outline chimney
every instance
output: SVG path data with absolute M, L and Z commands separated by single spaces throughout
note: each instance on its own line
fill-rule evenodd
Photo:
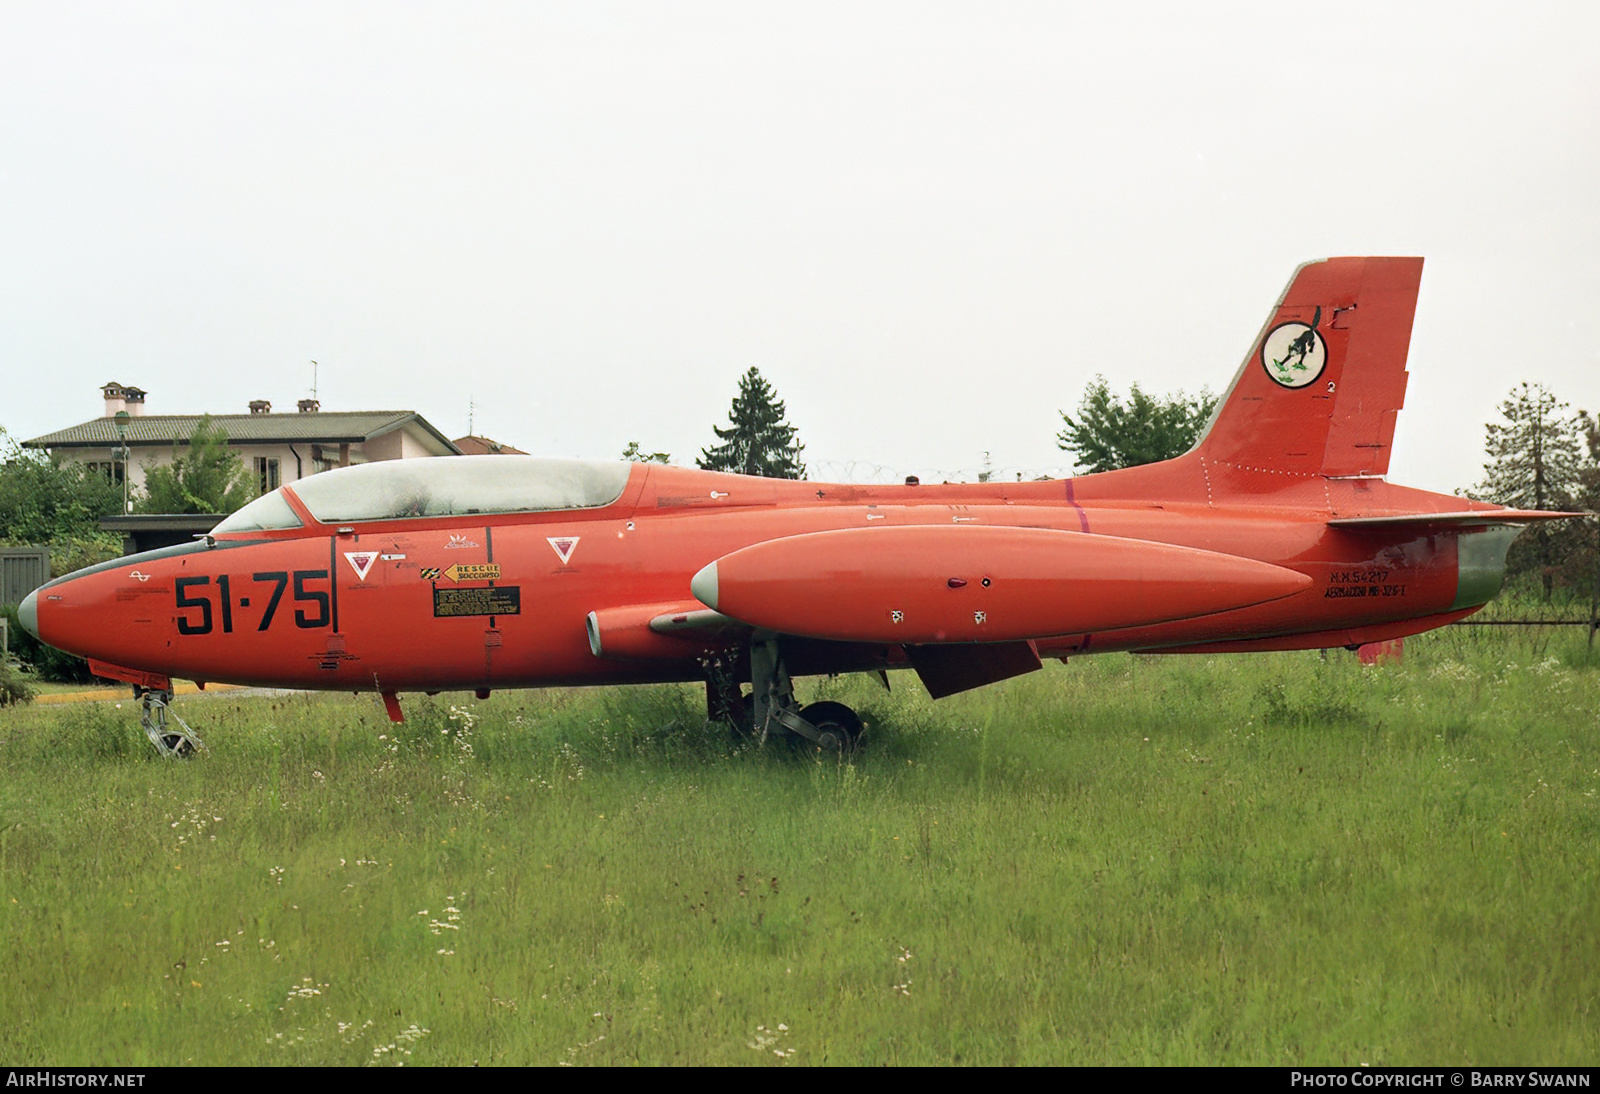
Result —
M 254 415 L 271 413 L 271 403 L 267 400 L 253 400 L 248 404 L 250 414 Z
M 320 408 L 319 400 L 308 398 L 298 401 L 298 411 L 301 413 L 316 413 Z
M 138 387 L 125 386 L 113 381 L 102 386 L 102 394 L 105 401 L 104 417 L 113 417 L 121 411 L 135 417 L 142 415 L 144 401 L 147 393 Z

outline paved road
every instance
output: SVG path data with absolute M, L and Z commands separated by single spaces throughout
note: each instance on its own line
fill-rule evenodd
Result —
M 287 689 L 253 688 L 238 685 L 210 684 L 203 690 L 193 683 L 184 682 L 175 684 L 175 695 L 211 697 L 225 695 L 230 697 L 281 696 L 301 693 Z M 98 688 L 72 692 L 43 694 L 36 695 L 33 701 L 37 704 L 54 704 L 87 701 L 135 701 L 130 684 L 113 688 Z

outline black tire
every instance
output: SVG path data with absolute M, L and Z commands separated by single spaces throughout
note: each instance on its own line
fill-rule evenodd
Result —
M 852 709 L 844 704 L 832 701 L 821 701 L 810 704 L 799 711 L 799 716 L 812 725 L 823 739 L 820 746 L 827 747 L 827 741 L 831 739 L 837 742 L 836 751 L 849 751 L 855 748 L 859 742 L 864 728 L 860 716 Z

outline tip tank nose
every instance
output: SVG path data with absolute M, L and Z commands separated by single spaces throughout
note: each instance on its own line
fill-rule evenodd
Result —
M 35 638 L 39 638 L 37 616 L 37 591 L 28 594 L 18 607 L 18 618 L 22 626 Z
M 719 589 L 717 566 L 715 561 L 699 570 L 691 580 L 691 592 L 703 603 L 715 610 L 717 606 Z

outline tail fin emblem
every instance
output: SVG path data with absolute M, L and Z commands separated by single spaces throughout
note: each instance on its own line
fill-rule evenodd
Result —
M 1264 339 L 1261 350 L 1261 361 L 1269 377 L 1279 385 L 1290 388 L 1299 388 L 1309 385 L 1320 376 L 1326 364 L 1326 344 L 1317 329 L 1321 318 L 1321 307 L 1317 306 L 1311 325 L 1298 322 L 1285 323 L 1273 328 Z

